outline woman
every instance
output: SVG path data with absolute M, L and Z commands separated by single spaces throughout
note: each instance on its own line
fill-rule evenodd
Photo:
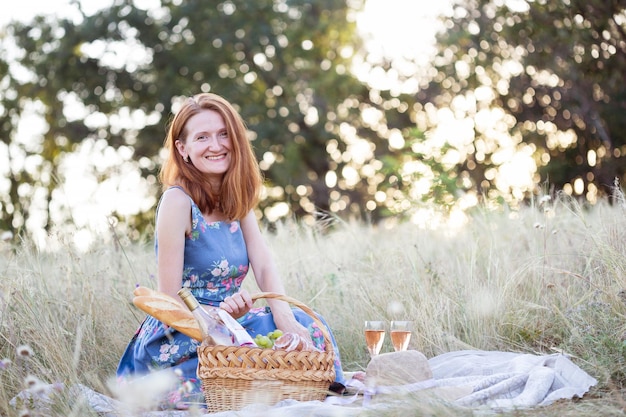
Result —
M 187 99 L 170 123 L 165 143 L 169 153 L 160 173 L 164 191 L 157 209 L 155 246 L 157 254 L 159 291 L 177 298 L 180 287 L 189 287 L 196 298 L 208 308 L 222 308 L 238 319 L 251 335 L 265 334 L 278 328 L 285 332 L 297 333 L 314 342 L 316 346 L 323 349 L 324 338 L 310 316 L 280 300 L 268 300 L 268 308 L 252 308 L 252 298 L 240 287 L 251 266 L 260 291 L 285 293 L 274 262 L 258 226 L 253 209 L 257 202 L 262 179 L 243 121 L 231 104 L 217 94 L 203 93 Z M 183 408 L 193 401 L 203 401 L 200 382 L 196 377 L 198 343 L 148 315 L 132 339 L 120 361 L 116 375 L 121 381 L 153 371 L 172 368 L 178 371 L 182 388 L 172 392 L 161 406 Z M 344 379 L 338 355 L 339 351 L 331 334 L 332 343 L 337 357 L 335 365 L 337 382 L 343 385 Z

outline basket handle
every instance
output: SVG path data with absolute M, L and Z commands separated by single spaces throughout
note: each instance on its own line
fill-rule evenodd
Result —
M 282 294 L 271 292 L 262 292 L 251 295 L 253 301 L 264 298 L 265 299 L 275 299 L 287 302 L 301 309 L 312 318 L 322 332 L 325 342 L 326 353 L 333 353 L 333 347 L 326 327 L 311 308 L 299 301 L 291 297 Z

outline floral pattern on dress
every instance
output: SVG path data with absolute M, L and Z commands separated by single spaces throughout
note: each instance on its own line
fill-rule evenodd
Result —
M 192 216 L 192 218 L 191 231 L 186 235 L 187 239 L 191 240 L 192 241 L 198 240 L 199 236 L 200 236 L 201 232 L 204 232 L 204 227 L 200 225 L 200 230 L 198 230 L 199 218 L 195 216 Z
M 175 343 L 169 343 L 169 342 L 161 345 L 160 354 L 157 360 L 160 362 L 168 362 L 172 356 L 178 353 L 179 347 L 179 345 Z
M 160 344 L 158 355 L 152 357 L 153 366 L 158 369 L 187 361 L 192 356 L 190 355 L 195 354 L 199 343 L 193 339 L 187 338 L 188 340 L 172 338 L 170 339 L 165 339 L 161 345 Z
M 197 206 L 192 203 L 192 232 L 187 235 L 185 247 L 185 264 L 183 274 L 183 286 L 190 288 L 192 292 L 201 303 L 216 306 L 226 297 L 231 296 L 239 290 L 249 270 L 248 260 L 246 247 L 239 221 L 228 222 L 222 221 L 206 222 Z M 200 252 L 201 248 L 205 252 Z
M 212 229 L 219 229 L 222 222 L 218 221 L 216 221 L 214 222 L 206 223 L 207 228 Z
M 219 261 L 214 262 L 214 267 L 211 272 L 212 276 L 217 277 L 222 277 L 226 276 L 230 274 L 230 267 L 228 262 L 229 261 L 224 258 L 223 258 Z

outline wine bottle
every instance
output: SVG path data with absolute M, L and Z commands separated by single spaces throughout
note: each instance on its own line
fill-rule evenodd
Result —
M 234 336 L 223 323 L 220 318 L 203 308 L 187 287 L 179 289 L 178 294 L 188 308 L 196 319 L 202 334 L 203 344 L 216 345 L 231 346 L 236 344 Z

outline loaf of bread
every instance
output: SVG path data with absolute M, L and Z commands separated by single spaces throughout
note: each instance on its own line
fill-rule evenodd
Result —
M 196 340 L 202 341 L 202 336 L 196 320 L 189 310 L 182 304 L 174 298 L 164 293 L 140 286 L 134 290 L 133 304 L 140 309 L 163 323 Z
M 135 291 L 134 289 L 133 294 L 136 296 L 141 296 L 154 295 L 159 294 L 159 292 L 144 286 L 136 286 Z

